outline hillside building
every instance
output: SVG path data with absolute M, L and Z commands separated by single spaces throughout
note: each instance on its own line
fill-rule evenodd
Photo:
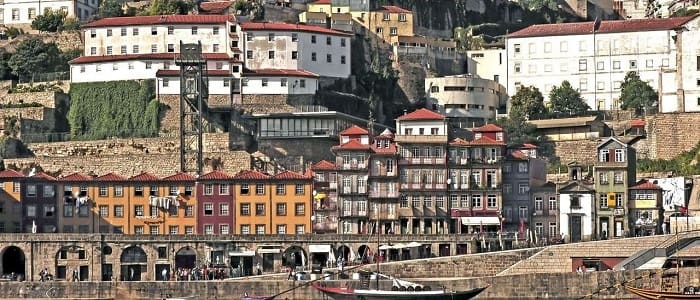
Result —
M 480 126 L 496 119 L 497 113 L 500 107 L 505 107 L 507 100 L 507 95 L 503 86 L 495 81 L 488 79 L 484 79 L 468 74 L 460 75 L 438 77 L 429 77 L 425 78 L 425 84 L 427 101 L 427 105 L 445 115 L 448 119 L 451 125 L 461 128 L 472 128 Z
M 96 14 L 99 6 L 100 1 L 96 0 L 88 0 L 84 1 L 70 0 L 49 1 L 33 0 L 28 1 L 18 0 L 5 0 L 0 3 L 0 25 L 7 27 L 18 27 L 28 29 L 33 21 L 36 17 L 43 14 L 46 10 L 59 11 L 65 12 L 67 18 L 74 18 L 78 21 L 84 21 L 88 20 Z

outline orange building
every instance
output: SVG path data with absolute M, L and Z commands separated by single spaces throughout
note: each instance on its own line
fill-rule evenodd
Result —
M 123 233 L 128 232 L 129 224 L 129 194 L 125 191 L 126 178 L 113 173 L 109 173 L 98 177 L 93 180 L 93 190 L 91 196 L 94 201 L 93 213 L 96 215 L 95 228 L 101 233 Z
M 21 183 L 24 177 L 23 173 L 9 169 L 0 171 L 0 233 L 17 233 L 21 232 L 22 209 L 20 200 L 21 194 Z
M 157 205 L 151 207 L 151 197 L 158 197 L 162 196 L 160 189 L 161 182 L 161 178 L 149 173 L 145 172 L 128 179 L 128 220 L 129 228 L 124 232 L 128 234 L 163 234 L 162 227 L 164 222 L 163 215 L 159 210 Z
M 197 205 L 195 189 L 195 184 L 196 178 L 192 175 L 185 173 L 177 173 L 177 174 L 163 178 L 162 197 L 155 199 L 159 205 L 164 221 L 161 233 L 170 234 L 190 234 L 203 233 L 196 231 L 197 223 L 196 213 L 197 209 Z
M 272 176 L 255 171 L 242 171 L 233 178 L 235 182 L 235 196 L 236 216 L 234 221 L 236 225 L 236 234 L 305 234 L 311 232 L 312 177 L 288 171 Z
M 85 174 L 76 173 L 55 179 L 58 192 L 56 194 L 58 205 L 58 231 L 62 233 L 91 233 L 96 232 L 97 222 L 98 224 L 94 203 L 94 190 L 93 177 Z

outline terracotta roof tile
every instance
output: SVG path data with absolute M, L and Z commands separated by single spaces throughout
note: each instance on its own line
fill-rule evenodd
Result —
M 374 143 L 371 147 L 374 153 L 379 154 L 390 155 L 397 154 L 398 152 L 395 143 L 390 143 L 388 148 L 384 147 L 379 147 L 381 148 L 376 147 L 376 143 Z
M 333 163 L 329 161 L 325 160 L 322 160 L 311 166 L 311 170 L 334 170 L 336 169 L 336 165 Z
M 352 36 L 352 34 L 317 26 L 302 24 L 279 23 L 257 22 L 243 22 L 239 24 L 244 31 L 288 31 L 309 32 L 314 33 L 334 35 L 343 36 Z
M 445 116 L 436 112 L 423 108 L 417 110 L 407 114 L 405 114 L 397 118 L 397 120 L 402 120 L 400 121 L 409 120 L 444 120 Z
M 340 132 L 339 135 L 366 135 L 370 133 L 365 129 L 357 125 L 354 125 Z
M 290 69 L 257 69 L 253 70 L 247 69 L 241 76 L 248 77 L 259 77 L 263 76 L 270 77 L 274 76 L 277 77 L 286 77 L 290 76 L 295 77 L 299 77 L 318 78 L 319 75 L 309 71 L 304 70 Z
M 243 170 L 234 176 L 234 179 L 255 180 L 259 180 L 268 179 L 272 176 L 253 170 Z
M 21 178 L 25 177 L 23 174 L 15 170 L 9 169 L 5 169 L 7 170 L 0 171 L 0 178 Z
M 470 131 L 477 132 L 499 132 L 504 130 L 500 127 L 496 125 L 492 124 L 487 124 L 473 129 Z
M 697 16 L 689 16 L 691 17 L 643 19 L 617 20 L 609 20 L 601 21 L 596 32 L 597 33 L 643 32 L 648 31 L 659 31 L 672 30 L 680 27 Z M 545 36 L 578 35 L 591 34 L 593 33 L 594 22 L 577 22 L 575 23 L 541 24 L 533 25 L 508 35 L 508 38 L 532 37 Z
M 152 174 L 147 172 L 143 172 L 143 173 L 136 175 L 128 179 L 130 181 L 137 181 L 146 182 L 155 181 L 159 181 L 162 179 Z
M 311 178 L 295 172 L 289 171 L 284 171 L 282 172 L 277 174 L 273 176 L 272 175 L 272 179 L 285 180 L 307 180 Z
M 351 140 L 344 144 L 335 146 L 332 147 L 333 150 L 366 150 L 370 149 L 370 146 L 366 144 L 363 144 L 357 140 L 353 139 L 351 139 Z
M 104 175 L 98 177 L 93 180 L 97 181 L 110 182 L 116 182 L 125 181 L 128 179 L 124 177 L 114 173 L 111 173 L 111 172 Z
M 411 13 L 411 11 L 404 9 L 398 6 L 394 6 L 386 5 L 388 6 L 383 6 L 375 10 L 376 11 L 383 11 L 391 13 Z
M 177 172 L 179 173 L 164 178 L 161 180 L 166 181 L 194 181 L 196 180 L 195 176 L 192 175 L 187 173 L 181 172 Z
M 645 120 L 643 119 L 634 119 L 630 121 L 630 126 L 633 127 L 644 127 L 645 125 Z
M 497 141 L 485 136 L 482 136 L 481 138 L 470 141 L 470 145 L 497 145 L 502 146 L 506 144 L 500 141 Z
M 211 13 L 219 13 L 230 8 L 233 3 L 233 1 L 210 1 L 208 2 L 204 2 L 200 3 L 199 7 L 201 11 L 205 11 Z
M 223 15 L 159 15 L 155 16 L 146 16 L 124 17 L 120 17 L 106 18 L 91 22 L 82 26 L 83 28 L 104 27 L 124 26 L 141 25 L 157 25 L 180 24 L 224 24 L 233 16 Z
M 85 174 L 79 173 L 75 173 L 62 177 L 60 177 L 56 180 L 59 181 L 74 182 L 93 181 L 94 177 Z
M 524 149 L 538 149 L 539 147 L 535 145 L 529 143 L 525 143 L 519 148 Z
M 662 190 L 662 188 L 655 184 L 647 180 L 643 180 L 639 182 L 638 181 L 637 185 L 631 187 L 628 189 L 635 190 Z
M 311 3 L 314 4 L 323 5 L 327 4 L 331 4 L 331 1 L 329 0 L 318 0 L 314 2 Z
M 525 155 L 525 153 L 515 150 L 517 151 L 513 151 L 510 155 L 514 158 L 519 159 L 527 159 L 527 155 Z
M 448 144 L 453 145 L 469 146 L 469 142 L 461 138 L 456 138 Z
M 234 178 L 234 176 L 232 175 L 219 170 L 215 170 L 213 171 L 203 175 L 198 178 L 200 180 L 229 180 Z
M 52 181 L 56 180 L 56 178 L 47 174 L 43 172 L 38 172 L 38 173 L 31 177 L 29 178 L 42 179 Z
M 68 62 L 71 64 L 83 64 L 101 62 L 123 61 L 134 60 L 174 60 L 178 53 L 146 53 L 142 54 L 125 54 L 117 55 L 95 56 L 81 56 Z M 209 60 L 230 60 L 233 59 L 225 53 L 203 53 L 204 57 Z
M 231 77 L 234 75 L 228 70 L 207 70 L 206 75 L 210 77 Z M 179 77 L 180 75 L 180 70 L 171 70 L 173 69 L 166 70 L 162 70 L 162 69 L 157 71 L 156 76 L 157 77 Z

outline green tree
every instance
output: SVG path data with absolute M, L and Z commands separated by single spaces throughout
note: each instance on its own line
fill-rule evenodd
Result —
M 547 116 L 547 110 L 544 104 L 544 99 L 540 91 L 535 87 L 525 87 L 521 86 L 511 98 L 511 104 L 509 116 L 514 119 L 523 119 L 527 120 L 534 119 L 540 119 Z
M 640 79 L 639 75 L 635 72 L 628 72 L 624 80 L 621 85 L 621 109 L 633 109 L 637 115 L 641 115 L 645 109 L 649 108 L 655 105 L 658 100 L 658 94 L 648 83 Z
M 121 3 L 115 0 L 104 0 L 101 4 L 98 10 L 98 15 L 100 18 L 117 17 L 121 17 L 125 15 L 122 7 Z
M 82 55 L 82 49 L 76 48 L 72 49 L 70 49 L 63 51 L 60 52 L 58 60 L 54 71 L 58 72 L 69 71 L 70 69 L 68 62 Z
M 47 32 L 56 32 L 60 30 L 63 26 L 67 13 L 60 10 L 56 11 L 48 9 L 45 10 L 43 15 L 36 16 L 31 24 L 31 28 L 37 30 Z
M 29 78 L 34 74 L 54 71 L 56 66 L 59 61 L 59 56 L 60 52 L 55 43 L 45 43 L 37 38 L 32 38 L 24 41 L 19 44 L 15 52 L 8 61 L 8 65 L 12 70 L 12 74 L 22 78 Z
M 180 0 L 153 0 L 147 8 L 139 13 L 139 15 L 174 15 L 178 14 L 182 15 L 187 14 L 193 8 L 193 4 L 191 2 Z
M 75 31 L 79 29 L 80 29 L 80 23 L 75 18 L 71 17 L 67 18 L 65 18 L 65 19 L 62 26 L 61 31 Z
M 549 94 L 549 98 L 552 112 L 557 113 L 563 113 L 572 116 L 579 116 L 585 114 L 590 108 L 582 98 L 578 90 L 573 89 L 573 88 L 569 82 L 565 80 L 559 87 L 554 87 Z
M 0 80 L 8 79 L 11 75 L 11 69 L 8 65 L 8 62 L 11 57 L 11 53 L 8 52 L 4 49 L 0 49 Z

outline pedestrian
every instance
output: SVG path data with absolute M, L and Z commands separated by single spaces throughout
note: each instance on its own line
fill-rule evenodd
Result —
M 293 270 L 291 267 L 289 270 L 289 274 L 287 280 L 293 279 Z
M 262 275 L 262 270 L 260 262 L 257 262 L 256 266 L 257 274 L 258 275 Z
M 164 281 L 168 281 L 168 273 L 167 269 L 163 268 L 161 272 L 162 280 Z

